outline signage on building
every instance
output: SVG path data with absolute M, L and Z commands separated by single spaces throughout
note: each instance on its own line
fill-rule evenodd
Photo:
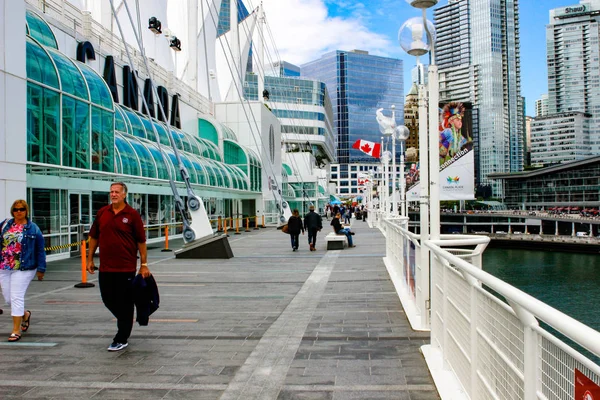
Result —
M 155 117 L 160 121 L 166 122 L 175 127 L 181 129 L 181 120 L 179 106 L 179 98 L 178 93 L 172 96 L 171 106 L 169 108 L 169 95 L 167 89 L 162 86 L 155 87 L 158 98 L 157 103 L 160 109 L 155 109 L 155 101 L 150 79 L 149 78 L 144 81 L 143 96 L 148 107 L 142 104 L 141 113 L 151 117 Z M 122 67 L 123 89 L 123 99 L 121 104 L 135 111 L 140 111 L 139 103 L 138 84 L 138 72 L 131 70 L 130 66 L 126 65 Z M 104 70 L 102 75 L 111 93 L 114 102 L 119 103 L 119 99 L 115 67 L 114 57 L 108 54 L 105 58 Z M 83 63 L 88 59 L 95 60 L 96 54 L 93 46 L 89 41 L 78 43 L 77 54 L 77 60 Z
M 554 16 L 558 18 L 566 18 L 584 14 L 590 12 L 591 6 L 587 3 L 583 3 L 581 4 L 564 7 L 560 9 L 555 10 Z

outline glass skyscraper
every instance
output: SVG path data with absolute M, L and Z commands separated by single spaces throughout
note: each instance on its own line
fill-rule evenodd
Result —
M 523 170 L 524 152 L 524 116 L 523 100 L 520 94 L 520 86 L 519 13 L 518 0 L 450 0 L 448 4 L 435 10 L 435 18 L 438 34 L 436 50 L 438 63 L 440 67 L 440 95 L 442 101 L 470 99 L 478 113 L 478 137 L 474 137 L 478 183 L 491 185 L 494 197 L 503 197 L 502 182 L 488 179 L 490 173 L 515 172 Z
M 583 145 L 594 155 L 600 154 L 600 47 L 599 43 L 600 31 L 600 0 L 588 1 L 576 5 L 554 9 L 550 13 L 550 22 L 546 29 L 548 73 L 548 114 L 571 112 L 580 112 L 592 114 L 592 122 L 589 129 L 589 137 L 584 138 Z
M 396 105 L 396 122 L 403 124 L 404 91 L 403 86 L 403 64 L 401 60 L 371 55 L 364 51 L 341 51 L 337 50 L 326 54 L 319 58 L 300 67 L 302 76 L 319 80 L 326 83 L 331 97 L 334 113 L 334 125 L 337 136 L 337 155 L 340 171 L 338 186 L 338 194 L 357 193 L 357 190 L 347 190 L 349 185 L 356 189 L 356 176 L 353 181 L 347 164 L 372 164 L 379 163 L 379 159 L 373 158 L 358 150 L 352 149 L 352 144 L 360 139 L 376 142 L 381 142 L 381 135 L 376 118 L 376 109 L 385 108 L 384 115 L 391 116 L 391 105 Z

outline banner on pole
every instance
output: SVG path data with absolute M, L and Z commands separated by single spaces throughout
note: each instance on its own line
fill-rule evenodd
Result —
M 472 108 L 471 103 L 451 102 L 440 105 L 441 110 L 439 132 L 440 200 L 475 200 L 473 136 Z M 407 185 L 406 201 L 419 201 L 420 195 L 420 188 L 418 164 L 412 164 L 406 177 Z M 427 151 L 425 148 L 418 151 Z

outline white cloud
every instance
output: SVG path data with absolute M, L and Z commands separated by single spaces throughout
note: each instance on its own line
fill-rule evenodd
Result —
M 365 50 L 376 55 L 388 55 L 391 47 L 395 46 L 387 36 L 370 31 L 358 15 L 357 11 L 365 6 L 361 4 L 353 10 L 353 17 L 333 17 L 329 15 L 323 0 L 263 0 L 266 17 L 281 59 L 299 65 L 318 58 L 324 53 L 334 50 L 351 50 L 356 49 Z M 270 57 L 277 58 L 271 44 L 267 44 L 271 53 Z M 252 2 L 247 1 L 249 8 L 253 6 Z M 258 0 L 252 1 L 256 4 Z

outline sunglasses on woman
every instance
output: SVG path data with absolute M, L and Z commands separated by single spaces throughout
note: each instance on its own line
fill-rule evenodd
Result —
M 13 212 L 25 212 L 26 210 L 26 208 L 13 208 Z

